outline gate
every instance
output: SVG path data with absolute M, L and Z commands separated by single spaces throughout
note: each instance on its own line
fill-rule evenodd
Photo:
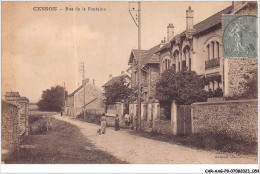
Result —
M 191 105 L 177 105 L 177 134 L 180 135 L 187 135 L 191 134 L 192 130 L 190 129 L 192 129 L 191 120 Z

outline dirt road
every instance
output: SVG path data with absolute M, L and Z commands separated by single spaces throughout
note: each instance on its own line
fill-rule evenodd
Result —
M 109 153 L 123 161 L 126 161 L 133 164 L 243 164 L 257 164 L 257 156 L 239 156 L 235 154 L 227 153 L 221 153 L 214 151 L 202 151 L 190 148 L 159 141 L 153 140 L 135 135 L 132 135 L 124 131 L 115 131 L 109 128 L 105 134 L 96 136 L 97 129 L 101 127 L 97 125 L 81 121 L 67 117 L 62 117 L 59 115 L 55 115 L 54 118 L 65 121 L 77 126 L 81 131 L 84 136 L 94 144 L 98 148 Z

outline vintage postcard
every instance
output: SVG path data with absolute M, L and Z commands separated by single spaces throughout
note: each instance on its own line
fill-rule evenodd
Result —
M 147 1 L 111 1 L 1 1 L 1 38 L 2 42 L 1 53 L 1 97 L 1 165 L 12 164 L 258 164 L 258 1 L 169 1 L 165 2 Z M 238 168 L 234 172 L 240 173 L 247 172 L 259 173 L 259 168 L 243 170 Z M 204 172 L 208 173 L 217 172 L 208 167 Z

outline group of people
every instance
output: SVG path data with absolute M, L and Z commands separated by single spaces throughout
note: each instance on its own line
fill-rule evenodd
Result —
M 105 114 L 102 114 L 102 117 L 100 118 L 101 126 L 101 130 L 100 128 L 101 134 L 105 134 L 106 130 L 107 123 Z M 117 115 L 116 113 L 115 122 L 115 128 L 116 132 L 118 130 L 120 130 L 119 119 L 118 113 Z
M 100 118 L 101 126 L 100 132 L 101 134 L 105 134 L 106 130 L 107 123 L 105 114 L 102 114 L 102 117 Z M 126 114 L 125 117 L 125 122 L 126 126 L 134 125 L 132 123 L 132 117 L 129 116 L 131 115 Z M 118 114 L 116 114 L 115 121 L 115 131 L 120 130 L 119 118 Z

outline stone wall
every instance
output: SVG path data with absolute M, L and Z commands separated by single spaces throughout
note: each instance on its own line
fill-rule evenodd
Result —
M 239 83 L 244 81 L 243 75 L 248 75 L 251 70 L 257 69 L 258 65 L 258 59 L 256 58 L 229 58 L 224 60 L 226 64 L 225 67 L 225 72 L 224 76 L 225 80 L 225 87 L 224 92 L 225 90 L 225 96 L 229 96 L 238 95 L 244 92 L 244 87 Z M 233 13 L 241 15 L 256 15 L 256 17 L 258 13 L 257 10 L 258 10 L 257 6 L 257 2 L 246 2 L 249 4 L 245 6 L 241 10 L 237 11 L 236 8 L 233 12 Z
M 4 101 L 2 101 L 1 104 L 2 104 L 1 107 L 1 130 L 2 136 L 1 134 L 2 154 L 2 160 L 5 156 L 5 154 L 10 153 L 11 153 L 17 148 L 18 144 L 18 137 L 17 133 L 18 129 L 18 110 L 17 106 L 13 105 L 14 104 L 7 103 Z
M 160 134 L 164 134 L 168 135 L 173 134 L 172 128 L 173 130 L 173 128 L 170 120 L 162 120 L 158 119 L 156 120 L 155 120 L 153 128 L 152 128 L 154 132 L 156 132 Z
M 152 130 L 152 125 L 153 127 L 152 123 L 153 125 L 152 121 L 141 120 L 141 129 L 147 132 L 151 132 Z
M 225 76 L 226 76 L 226 79 L 225 84 L 226 82 L 225 96 L 230 96 L 242 94 L 245 90 L 243 87 L 242 83 L 245 81 L 244 77 L 245 75 L 249 75 L 250 77 L 250 73 L 251 71 L 256 69 L 256 71 L 258 66 L 258 62 L 257 58 L 231 58 L 227 60 L 225 60 L 227 63 L 226 69 L 227 69 Z
M 210 102 L 196 103 L 192 104 L 192 108 L 191 112 L 193 121 L 193 133 L 210 133 L 223 134 L 228 136 L 232 138 L 236 138 L 248 141 L 253 141 L 257 142 L 258 122 L 258 100 L 229 100 L 231 101 L 215 102 Z
M 86 110 L 89 111 L 94 111 L 96 115 L 97 114 L 101 114 L 105 113 L 105 108 L 103 99 L 99 98 L 97 98 L 97 99 L 86 106 Z

